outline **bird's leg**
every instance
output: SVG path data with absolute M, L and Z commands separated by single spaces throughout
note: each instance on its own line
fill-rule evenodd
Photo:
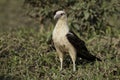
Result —
M 60 58 L 60 71 L 62 71 L 63 65 L 63 58 Z
M 73 66 L 73 71 L 76 71 L 76 68 L 75 59 L 72 58 Z
M 60 50 L 56 49 L 60 60 L 60 72 L 62 70 L 63 66 L 63 54 Z
M 76 52 L 73 50 L 72 50 L 69 52 L 73 63 L 73 71 L 76 71 L 76 63 L 75 65 L 76 59 Z
M 76 71 L 76 65 L 74 60 L 73 63 L 73 71 Z

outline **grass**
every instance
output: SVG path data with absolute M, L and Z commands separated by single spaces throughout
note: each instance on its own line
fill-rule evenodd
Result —
M 21 10 L 21 6 L 24 2 L 22 0 L 19 2 L 15 0 L 14 1 L 2 0 L 0 2 L 0 12 L 1 10 L 0 17 L 0 80 L 120 80 L 120 31 L 115 28 L 111 29 L 113 30 L 112 34 L 110 29 L 108 29 L 104 35 L 96 35 L 94 31 L 92 32 L 94 33 L 85 33 L 85 36 L 80 36 L 86 43 L 86 44 L 88 48 L 91 52 L 94 55 L 102 59 L 104 61 L 100 62 L 88 63 L 87 62 L 83 60 L 77 61 L 80 62 L 77 66 L 77 71 L 73 73 L 72 66 L 72 62 L 69 56 L 67 54 L 65 57 L 64 62 L 64 66 L 63 71 L 59 71 L 60 66 L 60 62 L 58 56 L 57 56 L 55 51 L 51 46 L 51 45 L 46 43 L 51 33 L 52 29 L 51 29 L 40 31 L 38 25 L 40 24 L 35 21 L 31 20 L 27 17 L 23 16 L 24 10 Z
M 64 61 L 64 67 L 63 71 L 60 72 L 59 70 L 60 66 L 60 63 L 55 51 L 56 50 L 51 49 L 50 45 L 48 45 L 46 41 L 50 32 L 40 32 L 33 28 L 16 28 L 18 29 L 6 32 L 1 32 L 0 35 L 0 80 L 37 80 L 41 79 L 46 80 L 107 80 L 105 79 L 109 80 L 120 79 L 120 66 L 119 41 L 119 37 L 115 38 L 113 38 L 113 40 L 109 45 L 109 37 L 105 36 L 104 36 L 100 40 L 97 35 L 95 37 L 91 38 L 87 41 L 87 45 L 90 51 L 95 55 L 99 57 L 103 60 L 102 62 L 86 63 L 85 61 L 77 65 L 77 71 L 75 72 L 72 71 L 72 62 L 70 58 L 67 55 Z M 117 41 L 118 39 L 118 43 Z

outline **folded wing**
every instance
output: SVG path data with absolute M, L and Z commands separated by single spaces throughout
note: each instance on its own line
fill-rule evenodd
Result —
M 73 31 L 69 31 L 69 32 L 66 36 L 68 40 L 73 46 L 76 50 L 77 54 L 77 57 L 80 57 L 89 61 L 96 61 L 94 60 L 102 61 L 100 59 L 92 55 L 88 50 L 86 46 L 84 41 L 79 38 L 78 37 Z

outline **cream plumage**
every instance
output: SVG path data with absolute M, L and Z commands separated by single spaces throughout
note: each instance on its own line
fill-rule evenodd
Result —
M 94 61 L 97 60 L 101 61 L 100 59 L 90 54 L 85 45 L 84 41 L 80 39 L 71 31 L 69 29 L 67 21 L 67 16 L 65 12 L 66 11 L 64 11 L 60 10 L 62 11 L 57 11 L 54 17 L 55 20 L 56 18 L 57 22 L 53 31 L 52 37 L 56 50 L 60 60 L 61 65 L 59 66 L 61 66 L 60 70 L 62 70 L 63 66 L 63 58 L 65 53 L 69 53 L 70 56 L 72 60 L 73 64 L 73 71 L 77 70 L 76 69 L 76 65 L 75 63 L 76 61 L 76 57 L 80 57 L 86 59 L 90 61 Z

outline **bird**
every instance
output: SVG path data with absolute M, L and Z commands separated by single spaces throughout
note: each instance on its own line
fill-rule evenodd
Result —
M 55 13 L 54 18 L 55 21 L 56 19 L 56 24 L 53 30 L 52 34 L 52 38 L 55 48 L 60 60 L 60 72 L 63 68 L 63 61 L 64 55 L 68 53 L 70 56 L 72 60 L 73 66 L 73 71 L 76 71 L 76 59 L 77 57 L 85 59 L 89 61 L 100 61 L 102 60 L 98 58 L 90 53 L 87 48 L 84 41 L 77 36 L 73 31 L 69 29 L 68 22 L 68 20 L 66 12 L 63 10 L 59 10 Z

